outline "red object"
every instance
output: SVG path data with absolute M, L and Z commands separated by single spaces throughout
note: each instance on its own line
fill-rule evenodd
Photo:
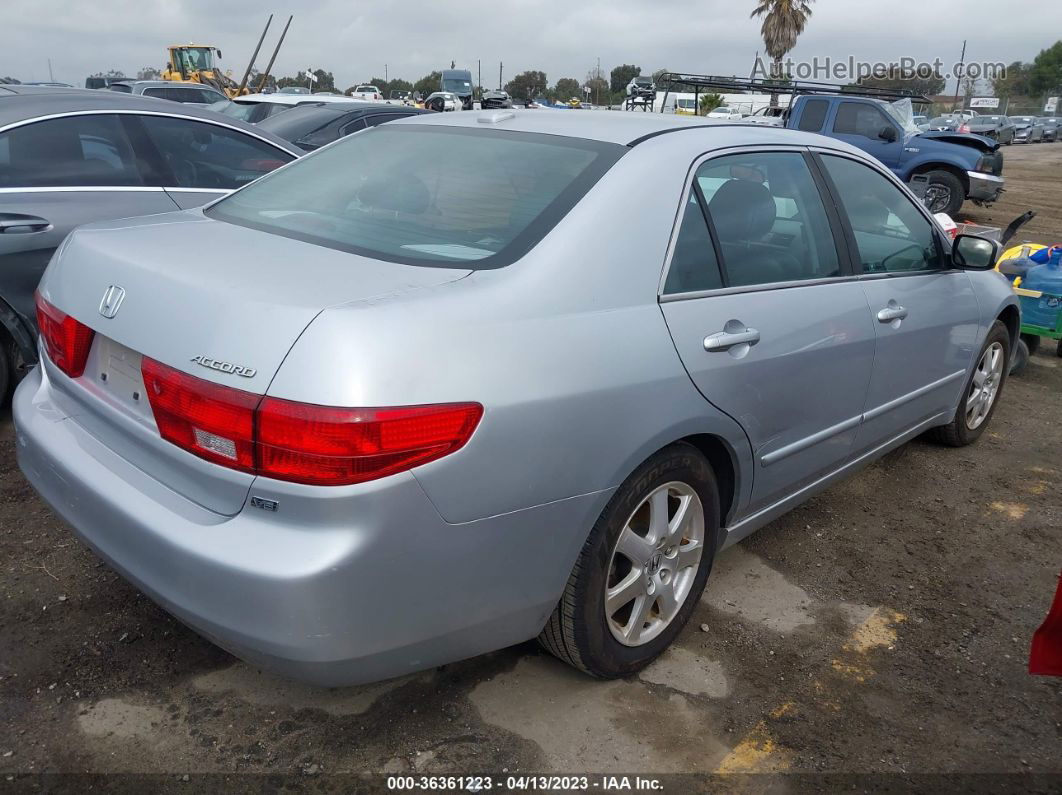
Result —
M 181 372 L 144 356 L 141 369 L 146 391 L 161 436 L 168 441 L 202 458 L 231 468 L 250 472 L 254 472 L 254 413 L 261 396 L 216 384 Z
M 1046 619 L 1033 635 L 1029 661 L 1029 673 L 1036 675 L 1062 676 L 1062 576 L 1060 576 L 1053 603 Z
M 55 307 L 47 301 L 37 291 L 35 295 L 37 323 L 49 359 L 63 372 L 71 378 L 77 378 L 83 375 L 94 334 L 93 330 Z
M 969 133 L 970 129 L 969 125 L 964 123 L 958 127 L 957 131 L 961 133 Z
M 483 415 L 483 407 L 477 403 L 448 404 L 386 408 L 346 408 L 315 405 L 259 396 L 191 376 L 144 356 L 142 371 L 150 404 L 162 437 L 192 454 L 226 467 L 286 481 L 317 485 L 346 485 L 377 479 L 436 460 L 458 450 L 467 443 Z

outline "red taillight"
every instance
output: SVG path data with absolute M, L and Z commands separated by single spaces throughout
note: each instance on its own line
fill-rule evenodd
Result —
M 148 398 L 161 436 L 174 444 L 207 460 L 244 471 L 254 472 L 254 413 L 261 396 L 219 385 L 188 375 L 144 356 L 141 369 Z
M 83 375 L 94 334 L 93 330 L 58 309 L 47 301 L 37 292 L 35 296 L 37 323 L 49 359 L 64 373 L 71 378 L 77 378 Z
M 161 435 L 172 443 L 214 463 L 276 479 L 315 485 L 343 485 L 373 480 L 436 460 L 461 448 L 468 441 L 482 416 L 483 407 L 476 403 L 365 409 L 321 406 L 259 396 L 193 377 L 144 357 L 142 367 L 146 390 Z
M 298 403 L 267 397 L 262 400 L 258 413 L 258 449 L 260 474 L 285 480 L 322 485 L 351 484 L 379 478 L 435 460 L 459 449 L 469 440 L 482 415 L 483 407 L 476 403 L 370 409 L 345 409 Z

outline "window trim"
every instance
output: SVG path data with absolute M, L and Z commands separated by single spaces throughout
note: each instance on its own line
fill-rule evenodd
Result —
M 845 240 L 839 238 L 835 224 L 841 221 L 835 217 L 834 195 L 825 191 L 826 183 L 819 179 L 818 165 L 811 156 L 811 148 L 806 145 L 788 144 L 752 144 L 723 148 L 702 154 L 692 162 L 685 177 L 657 289 L 658 304 L 682 300 L 692 300 L 719 295 L 730 295 L 835 283 L 858 279 L 860 274 L 856 273 L 850 250 Z M 690 191 L 696 185 L 698 200 L 707 223 L 722 276 L 726 280 L 726 265 L 722 256 L 714 224 L 710 219 L 702 193 L 696 183 L 696 173 L 705 162 L 734 154 L 765 153 L 772 152 L 800 154 L 810 173 L 824 207 L 838 259 L 840 276 L 718 288 L 678 293 L 665 293 L 664 289 L 673 259 L 679 231 Z
M 833 198 L 838 211 L 849 251 L 849 257 L 857 278 L 861 280 L 870 280 L 950 273 L 963 271 L 954 264 L 951 253 L 951 247 L 945 243 L 939 224 L 923 203 L 919 202 L 906 185 L 888 169 L 846 152 L 820 147 L 811 147 L 811 153 Z M 869 273 L 864 270 L 862 261 L 851 223 L 840 199 L 840 193 L 828 172 L 827 166 L 821 159 L 823 155 L 840 157 L 862 165 L 881 175 L 893 184 L 916 209 L 930 225 L 938 253 L 945 263 L 945 267 L 916 270 L 875 273 Z

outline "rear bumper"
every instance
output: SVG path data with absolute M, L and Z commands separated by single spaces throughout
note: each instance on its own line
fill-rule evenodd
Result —
M 524 641 L 537 635 L 554 607 L 590 525 L 608 494 L 587 495 L 460 525 L 446 524 L 410 473 L 340 490 L 300 487 L 259 479 L 250 493 L 266 492 L 280 503 L 276 513 L 248 507 L 231 517 L 213 513 L 182 497 L 114 453 L 52 402 L 47 374 L 37 366 L 18 387 L 13 404 L 19 465 L 32 485 L 89 546 L 165 609 L 222 647 L 251 662 L 298 679 L 329 686 L 360 683 L 401 675 Z
M 995 202 L 1003 192 L 1005 183 L 1002 177 L 975 171 L 967 171 L 970 186 L 967 198 L 978 202 Z

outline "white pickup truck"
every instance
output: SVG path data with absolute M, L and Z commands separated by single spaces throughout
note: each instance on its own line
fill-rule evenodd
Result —
M 383 99 L 380 89 L 376 86 L 367 84 L 357 86 L 351 94 L 352 98 L 361 100 L 374 101 L 379 101 Z

